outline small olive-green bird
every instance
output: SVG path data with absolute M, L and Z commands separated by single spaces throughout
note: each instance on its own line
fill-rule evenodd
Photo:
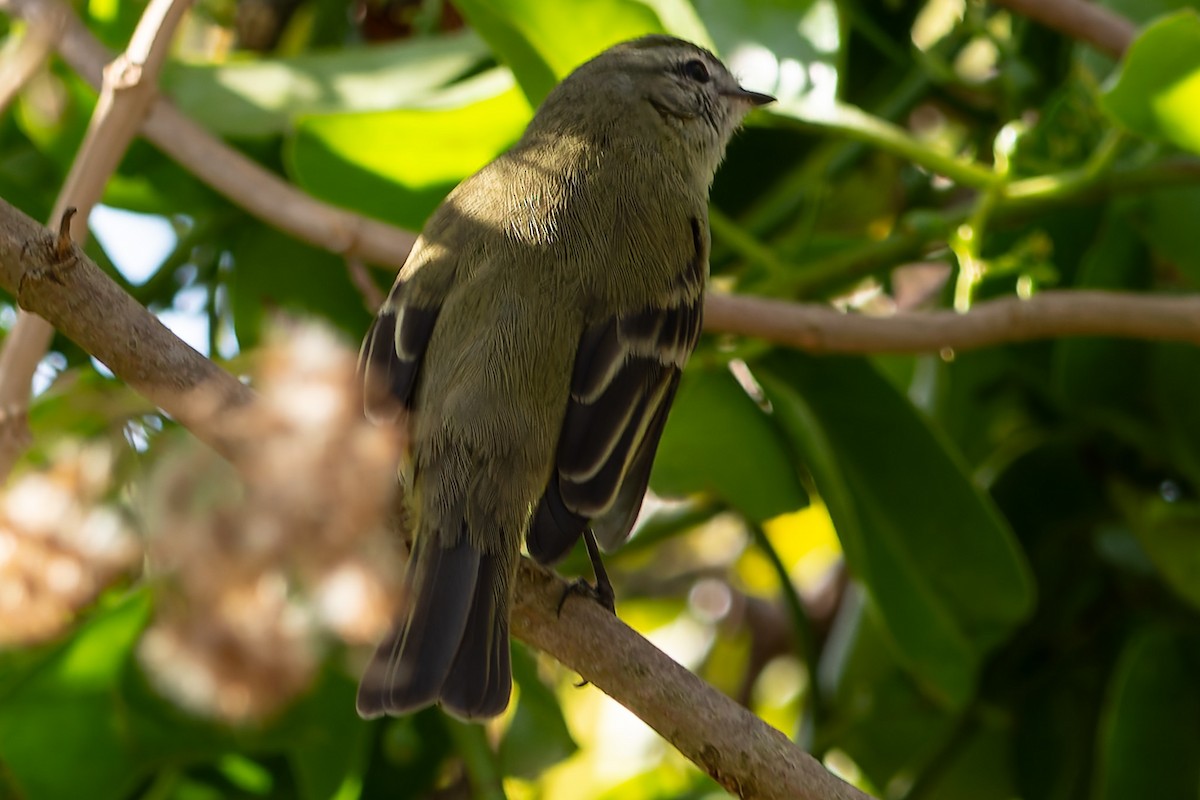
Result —
M 539 563 L 558 561 L 585 535 L 612 549 L 625 539 L 640 508 L 656 450 L 681 372 L 699 336 L 709 251 L 708 193 L 727 143 L 748 110 L 774 98 L 743 89 L 719 60 L 704 48 L 657 34 L 614 46 L 577 69 L 547 96 L 518 144 L 453 190 L 426 225 L 364 341 L 360 362 L 369 417 L 406 425 L 410 451 L 401 475 L 413 531 L 403 616 L 377 651 L 360 683 L 356 707 L 363 717 L 409 712 L 436 703 L 460 719 L 488 718 L 503 712 L 510 698 L 509 605 L 522 543 Z

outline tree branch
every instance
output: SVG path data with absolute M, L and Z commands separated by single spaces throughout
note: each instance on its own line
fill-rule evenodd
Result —
M 842 314 L 823 306 L 793 304 L 764 299 L 713 294 L 706 303 L 705 326 L 708 331 L 758 336 L 772 342 L 816 352 L 839 353 L 901 352 L 934 352 L 947 348 L 962 350 L 994 344 L 1040 338 L 1088 335 L 1194 341 L 1194 326 L 1187 314 L 1194 311 L 1196 300 L 1115 294 L 1094 297 L 1046 292 L 1026 302 L 1015 299 L 980 304 L 967 315 L 939 312 L 905 314 L 885 319 Z M 168 101 L 157 97 L 143 130 L 147 137 L 191 172 L 263 220 L 309 243 L 375 264 L 400 267 L 415 237 L 410 233 L 315 200 L 238 153 L 183 116 Z M 73 14 L 69 10 L 59 48 L 66 61 L 94 85 L 109 54 Z M 1022 0 L 998 0 L 1018 11 L 1035 7 L 1050 16 L 1064 17 L 1064 9 L 1102 17 L 1114 15 L 1080 0 L 1048 0 L 1031 4 Z M 47 3 L 58 5 L 58 0 L 3 0 L 17 13 L 29 17 Z M 1123 27 L 1108 20 L 1107 31 Z
M 1200 345 L 1200 295 L 1171 296 L 1099 291 L 1074 290 L 1041 292 L 1026 300 L 1012 297 L 978 303 L 967 313 L 948 311 L 903 312 L 885 318 L 842 313 L 827 306 L 732 295 L 710 295 L 705 308 L 705 330 L 754 336 L 775 343 L 819 354 L 913 353 L 967 350 L 1007 343 L 1053 338 L 1095 336 L 1183 342 Z
M 1120 59 L 1136 34 L 1136 26 L 1128 19 L 1098 4 L 1081 0 L 993 0 L 994 4 L 1031 19 L 1074 39 L 1087 43 L 1115 59 Z
M 330 251 L 370 263 L 400 268 L 416 238 L 413 233 L 324 203 L 304 193 L 219 140 L 178 111 L 168 100 L 158 97 L 143 124 L 144 137 L 198 178 L 254 215 L 298 239 Z M 69 12 L 58 50 L 69 65 L 95 88 L 101 84 L 101 72 L 110 55 L 105 47 L 94 38 L 77 16 Z M 60 0 L 0 0 L 19 16 L 29 16 L 46 4 L 61 5 Z
M 151 0 L 135 31 L 126 52 L 103 68 L 102 89 L 82 145 L 52 210 L 51 223 L 65 218 L 68 206 L 78 210 L 73 236 L 80 244 L 87 239 L 87 218 L 149 111 L 157 93 L 155 81 L 167 54 L 174 30 L 189 4 L 188 0 Z M 22 311 L 0 350 L 0 420 L 0 478 L 8 474 L 28 443 L 26 411 L 33 374 L 52 342 L 53 328 L 44 320 Z M 63 7 L 54 5 L 35 9 L 40 17 L 57 17 L 62 26 L 79 21 Z
M 864 800 L 867 796 L 835 777 L 775 729 L 679 665 L 595 603 L 570 601 L 557 613 L 566 584 L 549 571 L 525 561 L 520 572 L 513 615 L 514 633 L 522 640 L 552 655 L 631 710 L 726 788 L 742 797 L 796 800 Z M 253 433 L 221 424 L 231 410 L 258 402 L 254 392 L 177 338 L 63 236 L 54 237 L 10 205 L 0 199 L 0 287 L 17 297 L 21 306 L 45 318 L 113 370 L 115 374 L 234 462 L 243 450 L 254 445 Z

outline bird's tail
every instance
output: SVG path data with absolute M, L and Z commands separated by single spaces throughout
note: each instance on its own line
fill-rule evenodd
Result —
M 362 678 L 357 695 L 357 713 L 366 718 L 411 712 L 438 702 L 451 714 L 467 720 L 497 716 L 507 708 L 512 686 L 508 628 L 508 563 L 471 545 L 465 528 L 449 547 L 433 531 L 417 536 L 406 577 L 407 603 L 404 615 L 375 653 Z

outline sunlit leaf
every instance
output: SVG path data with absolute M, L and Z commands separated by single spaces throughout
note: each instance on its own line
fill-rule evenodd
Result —
M 831 0 L 751 0 L 747 2 L 731 3 L 720 0 L 698 0 L 696 9 L 712 34 L 720 54 L 737 77 L 749 88 L 773 93 L 779 98 L 788 100 L 804 95 L 814 95 L 830 103 L 837 95 L 842 35 L 836 3 Z
M 703 44 L 707 44 L 707 36 L 688 3 L 680 0 L 579 0 L 569 3 L 545 2 L 541 0 L 460 0 L 457 6 L 503 61 L 511 67 L 530 102 L 536 104 L 567 74 L 577 66 L 613 44 L 649 33 L 672 32 Z
M 288 130 L 293 120 L 302 115 L 318 113 L 381 111 L 407 105 L 462 75 L 486 58 L 488 50 L 480 39 L 469 32 L 439 37 L 281 58 L 246 59 L 220 64 L 170 64 L 163 75 L 165 93 L 188 115 L 218 135 L 244 137 L 278 135 Z
M 486 164 L 518 139 L 531 115 L 531 109 L 506 73 L 494 72 L 471 82 L 477 89 L 459 106 L 350 114 L 314 115 L 301 120 L 285 151 L 288 165 L 298 183 L 310 192 L 336 204 L 416 230 L 456 184 Z
M 1184 149 L 1200 153 L 1200 121 L 1194 111 L 1200 104 L 1200 17 L 1195 10 L 1185 10 L 1159 20 L 1145 28 L 1129 48 L 1117 79 L 1103 94 L 1103 106 L 1112 117 L 1134 133 L 1151 138 L 1167 140 Z

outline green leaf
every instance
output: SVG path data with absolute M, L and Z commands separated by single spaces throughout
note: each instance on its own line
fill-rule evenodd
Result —
M 696 11 L 712 33 L 717 49 L 731 69 L 747 87 L 775 93 L 782 99 L 791 99 L 800 95 L 814 95 L 830 101 L 837 97 L 841 57 L 842 35 L 837 5 L 833 0 L 745 0 L 736 4 L 722 0 L 696 0 Z M 805 75 L 805 79 L 790 81 L 783 78 L 786 73 Z
M 229 244 L 234 264 L 229 283 L 230 297 L 236 334 L 243 349 L 255 346 L 261 336 L 264 315 L 274 311 L 322 315 L 346 333 L 350 341 L 358 341 L 370 323 L 371 315 L 367 310 L 362 296 L 350 281 L 344 261 L 335 255 L 307 245 L 272 228 L 255 223 L 243 228 L 239 237 Z
M 281 746 L 286 747 L 302 800 L 348 800 L 359 797 L 370 743 L 370 725 L 358 717 L 355 711 L 356 683 L 339 670 L 327 669 L 318 685 L 272 726 L 278 732 Z
M 412 229 L 418 229 L 454 186 L 500 154 L 518 139 L 533 113 L 520 92 L 513 87 L 511 76 L 496 70 L 470 82 L 469 104 L 439 109 L 409 109 L 381 112 L 320 115 L 303 118 L 286 146 L 285 159 L 296 183 L 324 200 Z
M 1142 194 L 1136 203 L 1130 205 L 1126 212 L 1131 223 L 1142 235 L 1147 247 L 1180 271 L 1191 283 L 1193 288 L 1200 287 L 1200 227 L 1194 223 L 1200 216 L 1200 189 L 1193 186 L 1153 188 Z
M 292 57 L 235 61 L 222 64 L 168 64 L 162 79 L 168 95 L 187 115 L 218 135 L 240 137 L 266 137 L 286 132 L 295 118 L 303 114 L 386 110 L 408 105 L 461 76 L 488 57 L 487 46 L 471 32 Z
M 1196 682 L 1196 642 L 1163 630 L 1143 630 L 1125 647 L 1113 676 L 1100 727 L 1098 777 L 1095 796 L 1101 800 L 1126 800 L 1130 798 L 1196 798 L 1200 775 L 1200 689 Z
M 1200 16 L 1193 10 L 1184 10 L 1155 22 L 1144 29 L 1127 51 L 1121 71 L 1102 96 L 1102 106 L 1116 121 L 1135 133 L 1148 138 L 1166 140 L 1184 149 L 1200 154 L 1200 119 L 1194 111 L 1200 104 Z
M 149 614 L 149 595 L 144 592 L 130 595 L 116 605 L 98 613 L 20 679 L 10 675 L 0 699 L 0 747 L 6 772 L 23 796 L 33 798 L 123 798 L 142 776 L 143 763 L 138 757 L 126 726 L 127 718 L 115 691 L 120 675 L 130 661 L 133 648 Z
M 519 689 L 519 695 L 515 713 L 499 749 L 499 759 L 505 774 L 533 780 L 544 771 L 576 752 L 578 747 L 571 735 L 555 694 L 539 678 L 536 660 L 522 645 L 514 643 L 512 649 L 512 662 L 513 674 Z
M 943 702 L 959 708 L 971 697 L 981 657 L 1005 639 L 1032 610 L 1034 595 L 1029 569 L 1010 531 L 987 496 L 972 483 L 952 449 L 897 390 L 863 360 L 818 358 L 780 351 L 764 359 L 757 370 L 780 423 L 805 458 L 832 517 L 851 568 L 864 583 L 895 644 L 900 661 Z
M 1064 338 L 1054 344 L 1054 378 L 1056 386 L 1071 407 L 1109 414 L 1143 415 L 1137 404 L 1145 383 L 1147 344 L 1120 338 Z M 1085 255 L 1075 282 L 1075 289 L 1144 290 L 1148 278 L 1144 245 L 1120 214 L 1110 214 Z
M 1135 536 L 1167 585 L 1176 595 L 1196 608 L 1200 610 L 1200 504 L 1193 502 L 1168 502 L 1156 496 L 1140 496 L 1131 489 L 1119 486 L 1115 488 L 1120 506 L 1124 507 Z
M 808 505 L 808 498 L 798 476 L 796 464 L 775 423 L 751 399 L 727 370 L 694 368 L 684 374 L 658 449 L 650 484 L 660 494 L 677 496 L 701 492 L 713 493 L 756 523 Z
M 576 0 L 570 3 L 548 2 L 541 0 L 461 0 L 455 5 L 467 18 L 472 27 L 484 37 L 497 55 L 511 68 L 530 103 L 536 106 L 557 83 L 577 66 L 613 44 L 649 33 L 673 32 L 704 45 L 709 41 L 689 4 L 683 0 Z
M 1163 428 L 1162 447 L 1176 469 L 1200 486 L 1200 351 L 1193 346 L 1181 344 L 1160 344 L 1152 348 L 1150 362 L 1150 394 Z

